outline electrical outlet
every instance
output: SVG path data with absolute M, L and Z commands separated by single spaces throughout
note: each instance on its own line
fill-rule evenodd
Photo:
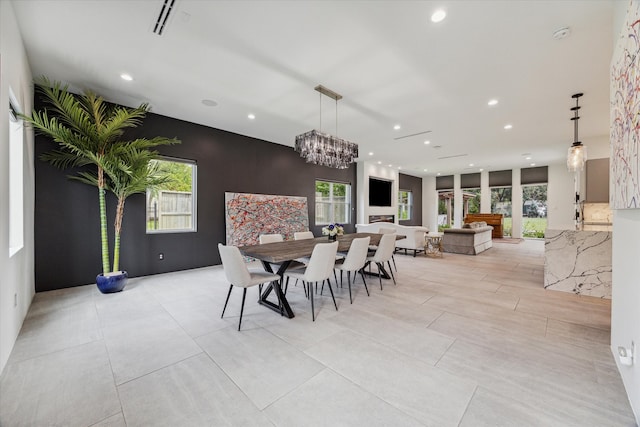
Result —
M 158 258 L 159 260 L 163 260 L 164 259 L 164 255 L 163 253 L 159 253 Z
M 17 293 L 14 293 L 14 308 L 17 307 Z

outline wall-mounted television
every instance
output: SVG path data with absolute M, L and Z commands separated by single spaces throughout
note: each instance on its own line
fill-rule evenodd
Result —
M 385 180 L 369 177 L 369 206 L 376 206 L 387 207 L 392 206 L 392 181 Z

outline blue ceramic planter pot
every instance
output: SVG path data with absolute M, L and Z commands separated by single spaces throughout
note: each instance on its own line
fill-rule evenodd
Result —
M 128 275 L 126 271 L 122 271 L 117 274 L 111 274 L 107 276 L 101 274 L 96 277 L 96 283 L 101 293 L 112 293 L 119 292 L 123 290 L 126 284 Z

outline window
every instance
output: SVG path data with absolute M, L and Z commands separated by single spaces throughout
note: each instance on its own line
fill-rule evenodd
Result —
M 9 256 L 12 256 L 24 247 L 24 204 L 23 167 L 24 163 L 23 148 L 24 141 L 23 134 L 23 120 L 18 117 L 19 109 L 12 93 L 10 89 L 9 118 L 9 230 Z
M 547 184 L 540 184 L 536 185 L 522 185 L 523 199 L 523 208 L 522 235 L 526 238 L 544 238 L 545 231 L 547 226 Z
M 195 163 L 188 160 L 166 159 L 152 161 L 160 171 L 167 173 L 170 178 L 168 182 L 154 189 L 148 189 L 146 194 L 147 224 L 146 228 L 148 233 L 165 232 L 183 232 L 196 231 L 196 185 L 197 169 Z
M 399 191 L 398 206 L 398 220 L 411 220 L 412 204 L 413 204 L 412 197 L 412 191 L 401 190 Z
M 496 213 L 503 214 L 503 236 L 512 236 L 512 187 L 495 187 L 491 188 L 491 213 Z
M 463 218 L 468 214 L 475 214 L 480 213 L 481 205 L 481 188 L 467 188 L 463 190 L 463 198 L 464 202 L 463 211 Z
M 450 228 L 453 224 L 454 200 L 454 194 L 453 190 L 438 190 L 438 231 L 441 231 L 445 228 Z
M 316 200 L 315 219 L 316 225 L 335 223 L 345 224 L 350 222 L 351 200 L 351 187 L 349 184 L 324 181 L 316 181 L 315 185 L 316 191 Z

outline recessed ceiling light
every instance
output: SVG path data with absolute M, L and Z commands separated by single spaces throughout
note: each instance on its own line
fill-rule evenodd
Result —
M 380 161 L 379 161 L 376 163 L 380 165 L 383 163 Z
M 470 162 L 469 167 L 473 167 L 474 165 L 475 164 L 471 163 Z
M 400 128 L 402 127 L 398 124 L 394 125 L 393 129 L 396 130 L 402 129 Z
M 206 106 L 210 106 L 211 107 L 216 106 L 219 104 L 215 101 L 210 99 L 204 99 L 200 102 Z
M 436 11 L 431 15 L 431 21 L 435 23 L 441 22 L 441 21 L 445 19 L 446 15 L 446 13 L 444 10 L 440 9 Z
M 482 168 L 480 168 L 479 171 L 481 172 L 485 169 Z
M 430 143 L 430 141 L 429 140 L 425 140 L 424 143 L 425 145 L 429 145 Z
M 128 81 L 132 81 L 133 79 L 134 78 L 130 75 L 126 73 L 124 73 L 119 76 L 124 80 Z
M 506 130 L 508 130 L 512 129 L 513 126 L 510 124 L 508 124 L 504 126 L 505 131 Z
M 427 172 L 428 170 L 429 169 L 424 169 L 424 172 Z
M 533 158 L 530 156 L 525 157 L 526 160 L 530 160 Z
M 437 176 L 440 176 L 442 174 L 439 172 L 438 171 Z
M 251 113 L 247 115 L 248 119 L 253 120 L 257 117 L 252 113 Z
M 489 100 L 487 104 L 490 106 L 494 106 L 498 104 L 498 100 L 496 99 L 493 99 Z
M 398 168 L 398 170 L 401 170 L 402 169 L 399 165 Z
M 536 165 L 536 163 L 532 163 L 529 165 L 534 166 Z
M 388 167 L 392 167 L 392 164 L 388 164 Z
M 369 154 L 370 156 L 374 155 L 374 152 L 369 152 Z

